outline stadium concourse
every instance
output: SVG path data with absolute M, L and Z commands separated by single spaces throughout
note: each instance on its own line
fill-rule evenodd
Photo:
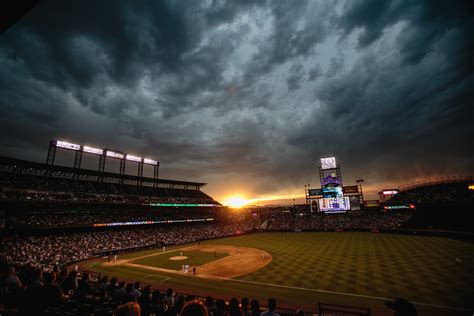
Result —
M 95 172 L 28 162 L 4 157 L 0 159 L 2 235 L 0 243 L 1 262 L 0 277 L 0 312 L 15 315 L 28 315 L 36 311 L 52 315 L 111 315 L 129 307 L 142 310 L 141 315 L 178 315 L 186 302 L 195 300 L 195 295 L 180 295 L 172 290 L 165 291 L 137 282 L 103 275 L 97 280 L 85 271 L 78 272 L 70 268 L 84 260 L 106 256 L 109 261 L 112 256 L 140 249 L 160 249 L 173 246 L 261 231 L 330 231 L 339 230 L 392 231 L 420 227 L 415 210 L 357 211 L 340 214 L 324 214 L 291 208 L 267 208 L 251 209 L 238 213 L 228 212 L 222 205 L 200 190 L 202 183 L 143 178 Z M 467 203 L 473 202 L 472 191 L 467 190 L 465 183 L 446 183 L 402 192 L 386 205 L 396 205 L 414 202 L 421 206 L 439 195 L 450 196 L 449 201 Z M 258 300 L 227 298 L 228 302 L 207 297 L 205 305 L 211 315 L 260 315 L 260 305 Z M 444 226 L 456 231 L 459 220 L 450 225 L 450 217 L 445 217 Z M 261 304 L 273 308 L 274 300 Z M 349 315 L 364 315 L 363 310 Z

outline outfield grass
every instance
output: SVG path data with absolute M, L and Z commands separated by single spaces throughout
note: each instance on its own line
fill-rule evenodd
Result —
M 202 295 L 208 294 L 243 297 L 243 296 L 261 298 L 276 297 L 280 302 L 313 305 L 318 302 L 365 306 L 382 311 L 384 298 L 403 297 L 416 302 L 420 302 L 419 309 L 428 311 L 424 314 L 443 315 L 449 312 L 456 314 L 453 310 L 429 305 L 440 305 L 452 307 L 472 307 L 474 288 L 474 244 L 447 238 L 405 235 L 364 233 L 356 232 L 322 233 L 260 233 L 206 241 L 200 244 L 230 245 L 251 247 L 265 250 L 273 255 L 273 260 L 270 264 L 254 273 L 233 280 L 221 281 L 198 279 L 185 276 L 162 273 L 150 275 L 149 270 L 134 267 L 106 266 L 96 263 L 88 266 L 93 270 L 115 276 L 148 282 L 154 281 L 164 288 L 169 286 Z M 161 250 L 148 250 L 121 256 L 121 258 L 132 258 L 154 253 Z M 456 258 L 460 258 L 462 263 L 457 263 Z
M 191 251 L 173 251 L 175 252 L 158 253 L 157 255 L 141 258 L 133 261 L 134 264 L 137 264 L 167 269 L 176 270 L 181 270 L 182 265 L 197 266 L 202 265 L 215 260 L 228 256 L 228 253 L 222 253 Z M 180 256 L 182 252 L 182 255 L 187 257 L 187 259 L 175 261 L 168 258 L 175 256 Z

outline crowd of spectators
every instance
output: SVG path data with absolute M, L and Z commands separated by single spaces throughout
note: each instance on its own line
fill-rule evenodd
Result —
M 60 266 L 67 262 L 89 258 L 95 253 L 102 251 L 122 249 L 126 248 L 187 243 L 197 240 L 228 236 L 250 231 L 256 226 L 256 219 L 236 216 L 232 218 L 206 222 L 186 223 L 180 225 L 172 224 L 153 225 L 111 230 L 90 230 L 86 232 L 67 232 L 38 235 L 4 235 L 0 241 L 0 253 L 4 254 L 9 262 L 17 266 L 22 265 L 29 265 L 37 267 L 49 267 Z M 264 229 L 273 230 L 289 229 L 294 230 L 331 229 L 343 228 L 392 229 L 400 228 L 412 217 L 410 213 L 351 212 L 339 214 L 276 212 L 269 212 L 262 215 L 260 222 Z M 90 212 L 83 215 L 76 214 L 77 218 L 70 214 L 41 212 L 31 216 L 21 217 L 25 223 L 52 226 L 56 220 L 57 226 L 81 223 L 103 222 L 136 219 L 151 219 L 144 213 L 140 213 L 145 217 L 140 217 L 134 212 L 125 212 L 122 217 L 118 212 L 97 214 Z
M 460 203 L 467 202 L 474 203 L 474 190 L 469 190 L 469 185 L 473 184 L 472 182 L 464 181 L 457 182 L 445 183 L 421 186 L 400 192 L 392 197 L 388 202 L 389 205 L 404 205 L 412 203 L 416 205 L 424 204 L 439 205 L 443 205 L 447 203 Z
M 394 229 L 402 227 L 413 215 L 409 213 L 402 213 L 392 212 L 388 213 L 374 212 L 363 212 L 351 211 L 346 213 L 331 214 L 317 213 L 272 212 L 264 215 L 263 220 L 268 220 L 268 229 L 273 230 L 289 229 L 294 230 L 317 229 L 357 228 L 380 229 Z
M 113 251 L 135 247 L 157 246 L 179 244 L 193 242 L 197 240 L 229 236 L 247 232 L 253 229 L 252 221 L 244 219 L 224 222 L 211 222 L 161 225 L 143 228 L 106 230 L 71 233 L 41 235 L 9 236 L 3 236 L 0 240 L 0 253 L 4 255 L 5 260 L 13 266 L 29 266 L 37 268 L 50 268 L 59 267 L 68 262 L 89 258 L 98 252 Z
M 219 204 L 211 198 L 195 197 L 184 197 L 168 196 L 164 197 L 127 195 L 89 193 L 59 192 L 28 190 L 3 190 L 0 194 L 0 200 L 13 201 L 24 201 L 47 202 L 64 202 L 87 203 L 138 204 L 155 204 L 159 203 L 174 204 Z
M 165 292 L 147 285 L 136 282 L 127 283 L 107 276 L 102 276 L 96 280 L 87 272 L 80 273 L 74 270 L 70 271 L 66 269 L 61 270 L 45 271 L 38 268 L 24 267 L 17 270 L 3 260 L 0 264 L 0 307 L 5 311 L 15 312 L 16 315 L 37 315 L 41 314 L 58 315 L 100 315 L 185 316 L 268 316 L 272 315 L 279 316 L 276 312 L 277 305 L 274 299 L 268 299 L 268 310 L 262 312 L 259 301 L 255 300 L 231 298 L 228 302 L 210 297 L 200 298 L 193 295 L 178 293 L 169 287 Z M 297 315 L 304 315 L 300 311 Z
M 219 204 L 202 191 L 195 189 L 187 189 L 169 188 L 140 185 L 136 185 L 121 183 L 101 182 L 88 180 L 70 179 L 24 174 L 17 174 L 0 171 L 0 200 L 11 201 L 31 201 L 54 202 L 102 203 L 140 204 L 147 203 L 175 203 L 184 204 L 188 203 L 197 204 Z
M 180 209 L 179 212 L 166 210 L 156 209 L 147 209 L 141 210 L 126 210 L 104 211 L 89 211 L 85 210 L 77 211 L 40 211 L 26 212 L 22 213 L 18 212 L 9 215 L 6 219 L 8 227 L 14 229 L 18 227 L 39 228 L 44 228 L 72 226 L 89 226 L 95 224 L 107 223 L 126 222 L 155 221 L 178 220 L 190 219 L 215 218 L 219 216 L 219 212 L 201 211 L 186 212 Z

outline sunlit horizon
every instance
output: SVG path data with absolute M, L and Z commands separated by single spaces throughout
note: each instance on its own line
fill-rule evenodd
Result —
M 272 204 L 285 204 L 283 203 L 277 203 L 277 201 L 284 201 L 289 200 L 304 199 L 305 197 L 304 192 L 299 194 L 277 195 L 264 196 L 255 198 L 247 198 L 242 195 L 238 194 L 232 195 L 224 198 L 222 202 L 223 205 L 233 208 L 241 208 L 246 206 L 255 205 L 260 205 L 261 202 L 274 202 Z

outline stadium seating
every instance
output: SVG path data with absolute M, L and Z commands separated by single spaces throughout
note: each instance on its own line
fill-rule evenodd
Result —
M 260 316 L 263 309 L 258 301 L 244 298 L 239 302 L 236 298 L 232 298 L 227 301 L 210 297 L 200 297 L 190 294 L 180 293 L 170 288 L 161 290 L 138 282 L 125 282 L 117 279 L 86 272 L 82 273 L 66 270 L 45 272 L 37 268 L 26 267 L 16 270 L 4 262 L 0 262 L 0 311 L 8 315 L 138 315 L 147 316 L 152 315 L 159 316 L 196 315 L 194 314 L 186 314 L 183 307 L 187 304 L 200 304 L 209 315 L 221 316 L 228 315 L 241 315 Z M 283 316 L 295 314 L 286 310 L 277 310 Z M 350 315 L 361 315 L 359 314 L 346 314 Z
M 378 212 L 360 212 L 354 211 L 352 212 L 339 214 L 309 213 L 279 212 L 270 212 L 264 215 L 264 219 L 269 221 L 269 230 L 311 230 L 345 228 L 389 229 L 401 228 L 411 218 L 412 214 L 395 212 L 386 213 Z
M 387 203 L 389 205 L 401 205 L 413 203 L 418 206 L 427 204 L 432 205 L 443 205 L 451 203 L 459 204 L 466 203 L 474 203 L 474 190 L 469 190 L 469 186 L 473 181 L 461 180 L 456 182 L 452 181 L 444 183 L 428 184 L 401 191 L 401 192 L 393 196 Z
M 406 206 L 412 204 L 416 209 L 412 218 L 409 224 L 411 228 L 423 229 L 474 232 L 474 228 L 471 224 L 471 211 L 474 206 L 474 190 L 470 190 L 469 186 L 473 184 L 473 180 L 459 179 L 451 179 L 442 182 L 421 184 L 404 190 L 397 194 L 387 201 L 386 206 L 393 207 Z
M 57 178 L 49 178 L 41 176 L 18 174 L 13 174 L 0 172 L 0 184 L 3 188 L 0 198 L 4 200 L 25 201 L 66 201 L 96 203 L 104 202 L 113 203 L 133 203 L 137 204 L 145 202 L 152 203 L 218 203 L 203 192 L 196 190 L 169 189 L 150 187 L 141 187 L 125 184 L 103 183 L 91 181 L 65 179 Z
M 0 252 L 7 262 L 17 267 L 26 265 L 41 268 L 51 269 L 57 267 L 61 267 L 71 262 L 92 257 L 97 253 L 144 247 L 154 247 L 192 242 L 198 240 L 229 236 L 247 232 L 253 229 L 252 221 L 248 219 L 233 219 L 228 221 L 196 223 L 188 223 L 180 225 L 167 225 L 130 229 L 120 229 L 65 233 L 34 235 L 8 235 L 3 237 L 0 242 Z

